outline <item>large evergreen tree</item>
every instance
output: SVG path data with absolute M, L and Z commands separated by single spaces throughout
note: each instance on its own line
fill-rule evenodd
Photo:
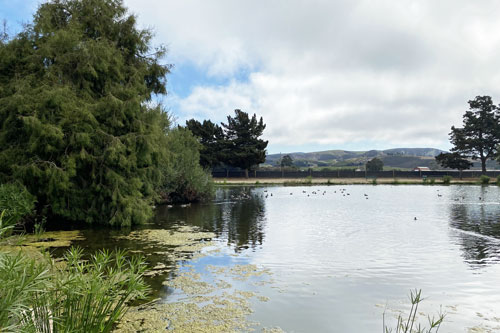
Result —
M 195 119 L 186 120 L 186 126 L 201 143 L 200 158 L 200 163 L 202 167 L 210 169 L 225 162 L 225 152 L 227 147 L 224 133 L 222 128 L 209 120 L 205 120 L 201 123 Z
M 228 124 L 221 123 L 225 129 L 229 153 L 227 157 L 227 164 L 244 169 L 246 177 L 248 177 L 248 169 L 265 161 L 266 153 L 266 148 L 269 142 L 260 139 L 266 126 L 263 122 L 262 116 L 258 121 L 255 114 L 250 118 L 247 112 L 235 109 L 235 117 L 227 116 Z
M 149 102 L 154 94 L 165 93 L 165 76 L 169 71 L 169 66 L 160 64 L 164 48 L 152 49 L 150 31 L 137 29 L 135 16 L 128 15 L 122 0 L 52 0 L 39 6 L 32 24 L 27 26 L 19 35 L 0 43 L 0 182 L 19 180 L 37 197 L 38 209 L 67 220 L 81 220 L 119 225 L 128 225 L 142 222 L 152 214 L 151 206 L 158 186 L 165 183 L 160 166 L 165 163 L 165 143 L 169 122 L 167 115 L 158 107 L 151 107 Z
M 470 108 L 463 116 L 463 128 L 457 128 L 452 126 L 450 134 L 450 140 L 454 147 L 450 150 L 459 154 L 462 156 L 471 158 L 474 160 L 480 159 L 483 173 L 486 172 L 486 161 L 491 158 L 495 157 L 497 153 L 497 148 L 500 143 L 500 127 L 498 113 L 498 107 L 494 105 L 491 96 L 478 96 L 473 100 L 468 101 Z

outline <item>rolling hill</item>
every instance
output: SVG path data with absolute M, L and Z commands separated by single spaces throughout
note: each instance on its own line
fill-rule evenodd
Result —
M 436 164 L 434 157 L 445 151 L 433 148 L 393 148 L 395 149 L 360 151 L 332 150 L 306 153 L 301 152 L 297 152 L 285 154 L 271 154 L 266 156 L 266 161 L 262 167 L 278 166 L 281 156 L 290 155 L 294 161 L 294 165 L 300 168 L 363 168 L 367 161 L 375 157 L 380 158 L 384 163 L 384 169 L 396 169 L 407 170 L 412 169 L 417 166 L 424 166 L 433 169 L 443 169 Z M 498 169 L 500 165 L 495 161 L 489 161 L 487 165 L 488 169 Z M 473 169 L 480 168 L 479 164 L 475 161 Z

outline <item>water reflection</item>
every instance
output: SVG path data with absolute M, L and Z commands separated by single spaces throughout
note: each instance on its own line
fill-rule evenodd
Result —
M 452 193 L 452 202 L 449 206 L 449 223 L 452 231 L 457 233 L 463 253 L 464 260 L 474 268 L 479 268 L 486 265 L 500 262 L 500 225 L 499 221 L 500 213 L 500 205 L 498 201 L 498 192 L 486 187 L 481 187 L 475 188 L 469 187 L 466 192 L 466 187 L 456 187 Z
M 233 247 L 236 253 L 248 248 L 255 249 L 263 243 L 264 237 L 264 230 L 266 222 L 265 203 L 263 192 L 259 189 L 247 187 L 240 187 L 232 189 L 217 190 L 216 198 L 214 203 L 193 205 L 188 208 L 183 208 L 178 206 L 170 208 L 166 206 L 158 208 L 156 219 L 156 223 L 161 224 L 168 225 L 177 223 L 181 221 L 187 224 L 200 227 L 204 230 L 213 232 L 221 239 L 227 240 L 227 244 Z

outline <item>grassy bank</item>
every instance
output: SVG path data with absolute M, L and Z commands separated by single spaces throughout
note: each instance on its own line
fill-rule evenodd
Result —
M 254 185 L 258 186 L 260 185 L 264 186 L 273 185 L 298 186 L 315 184 L 316 185 L 376 185 L 380 184 L 393 185 L 402 185 L 406 184 L 419 185 L 447 185 L 451 184 L 470 185 L 478 185 L 482 184 L 480 178 L 455 179 L 451 179 L 448 183 L 441 178 L 429 178 L 426 180 L 419 178 L 401 179 L 395 178 L 381 178 L 377 179 L 363 178 L 337 178 L 333 179 L 319 178 L 253 178 L 246 179 L 242 178 L 228 178 L 226 179 L 214 179 L 215 184 L 219 186 Z M 495 185 L 495 182 L 490 182 L 489 185 Z

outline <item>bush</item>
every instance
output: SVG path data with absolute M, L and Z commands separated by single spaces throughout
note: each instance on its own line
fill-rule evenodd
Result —
M 452 180 L 452 176 L 446 175 L 444 177 L 443 175 L 442 182 L 443 180 L 443 184 L 450 184 L 451 180 Z
M 498 177 L 497 175 L 496 181 L 497 185 L 499 185 L 500 187 L 500 174 Z
M 481 175 L 479 181 L 480 179 L 480 183 L 484 185 L 485 185 L 489 184 L 490 180 L 490 177 L 485 175 Z
M 435 185 L 435 178 L 430 178 L 429 180 L 429 184 L 433 185 L 434 183 Z
M 212 178 L 208 170 L 203 170 L 199 163 L 199 151 L 201 146 L 197 140 L 190 131 L 184 128 L 177 128 L 170 131 L 167 137 L 167 146 L 169 155 L 168 164 L 165 169 L 165 184 L 162 191 L 162 196 L 165 202 L 191 202 L 209 199 L 213 196 L 215 189 Z
M 0 238 L 3 236 L 8 236 L 11 232 L 15 225 L 21 222 L 23 218 L 33 213 L 35 202 L 35 198 L 27 191 L 25 187 L 19 184 L 12 183 L 8 184 L 4 184 L 0 185 Z
M 80 249 L 73 248 L 65 254 L 65 262 L 56 264 L 51 258 L 34 259 L 21 252 L 16 255 L 0 253 L 0 318 L 0 325 L 5 331 L 40 332 L 110 332 L 116 323 L 126 311 L 126 302 L 144 297 L 148 289 L 142 278 L 145 267 L 144 261 L 138 257 L 128 260 L 123 251 L 110 252 L 101 251 L 92 256 L 90 260 L 82 260 L 82 253 Z
M 377 185 L 377 180 L 375 177 L 372 181 L 372 185 Z

